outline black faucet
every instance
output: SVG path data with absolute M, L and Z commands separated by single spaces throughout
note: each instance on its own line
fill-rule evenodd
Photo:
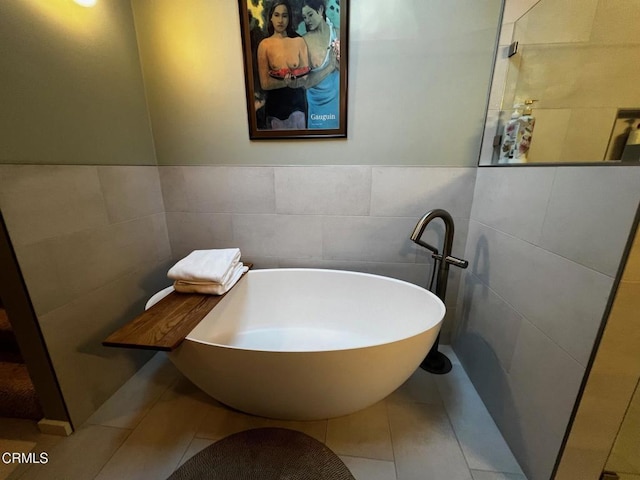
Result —
M 440 262 L 438 267 L 436 289 L 435 293 L 444 303 L 448 278 L 449 268 L 449 264 L 462 268 L 467 268 L 468 261 L 454 257 L 451 254 L 454 232 L 454 224 L 453 219 L 449 213 L 442 209 L 435 209 L 426 213 L 419 221 L 410 237 L 413 242 L 431 251 L 433 259 Z M 440 334 L 438 334 L 433 346 L 421 364 L 421 368 L 435 374 L 444 374 L 449 372 L 452 368 L 450 360 L 442 353 L 438 351 Z M 433 246 L 421 240 L 421 236 L 429 223 L 436 218 L 440 218 L 444 222 L 445 228 L 444 242 L 442 254 Z

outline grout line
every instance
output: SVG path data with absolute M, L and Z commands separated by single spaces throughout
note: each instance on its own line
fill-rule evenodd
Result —
M 387 422 L 389 430 L 389 434 L 391 442 L 393 461 L 396 480 L 397 480 L 399 476 L 398 467 L 396 459 L 395 443 L 393 439 L 393 432 L 391 426 L 389 411 L 389 402 L 388 397 L 384 399 L 385 405 L 385 409 L 387 418 Z

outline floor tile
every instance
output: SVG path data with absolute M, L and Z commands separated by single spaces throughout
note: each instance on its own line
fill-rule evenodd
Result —
M 427 479 L 472 480 L 471 474 L 445 411 L 443 407 L 438 405 L 428 405 L 388 402 L 390 425 L 398 480 L 422 480 Z
M 470 469 L 523 474 L 513 455 L 462 367 L 458 364 L 453 366 L 452 371 L 445 375 L 438 375 L 434 376 L 439 390 L 442 396 L 445 408 Z
M 249 415 L 228 408 L 223 406 L 215 406 L 208 411 L 196 434 L 197 438 L 205 438 L 213 440 L 218 440 L 235 433 L 250 429 L 271 427 L 288 428 L 294 430 L 300 431 L 322 442 L 325 441 L 327 426 L 327 420 L 311 421 L 288 421 L 271 419 Z
M 179 378 L 175 385 L 165 392 L 124 443 L 107 463 L 96 478 L 96 480 L 127 479 L 162 479 L 168 477 L 178 465 L 194 436 L 198 426 L 209 408 L 212 408 L 208 397 L 184 378 Z
M 327 446 L 339 455 L 351 456 L 393 461 L 393 451 L 386 405 L 384 400 L 368 408 L 347 416 L 329 419 L 327 429 Z
M 210 439 L 202 438 L 193 438 L 193 439 L 179 463 L 178 467 L 181 466 L 188 460 L 196 454 L 214 443 L 214 441 Z
M 48 452 L 48 462 L 44 464 L 33 464 L 18 478 L 22 480 L 82 480 L 93 479 L 98 473 L 102 467 L 122 444 L 130 434 L 130 430 L 94 425 L 87 425 L 80 428 Z
M 433 404 L 443 404 L 435 380 L 435 376 L 424 370 L 418 368 L 406 382 L 390 395 L 387 397 L 387 401 Z
M 87 423 L 124 428 L 135 428 L 144 416 L 167 388 L 181 375 L 163 353 L 158 353 L 149 361 L 87 420 Z
M 36 446 L 35 442 L 16 440 L 11 440 L 0 438 L 0 454 L 4 455 L 6 453 L 16 453 L 27 454 Z M 16 470 L 21 465 L 18 463 L 9 463 L 10 460 L 3 458 L 0 462 L 0 480 L 4 480 L 8 478 L 10 473 Z
M 341 459 L 349 469 L 356 480 L 397 480 L 394 462 L 347 456 L 340 456 Z

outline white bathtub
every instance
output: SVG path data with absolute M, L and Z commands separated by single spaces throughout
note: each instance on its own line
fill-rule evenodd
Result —
M 445 311 L 443 303 L 431 292 L 409 283 L 381 276 L 344 271 L 311 269 L 251 270 L 190 333 L 185 340 L 169 357 L 181 372 L 200 388 L 219 401 L 238 410 L 265 417 L 294 420 L 324 419 L 349 414 L 376 403 L 394 391 L 415 371 L 436 339 Z

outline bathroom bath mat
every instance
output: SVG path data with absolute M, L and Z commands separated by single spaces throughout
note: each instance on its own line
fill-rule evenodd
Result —
M 259 428 L 236 433 L 220 440 L 196 454 L 173 473 L 168 480 L 281 480 L 355 480 L 348 469 L 338 456 L 321 442 L 301 432 L 282 428 Z

